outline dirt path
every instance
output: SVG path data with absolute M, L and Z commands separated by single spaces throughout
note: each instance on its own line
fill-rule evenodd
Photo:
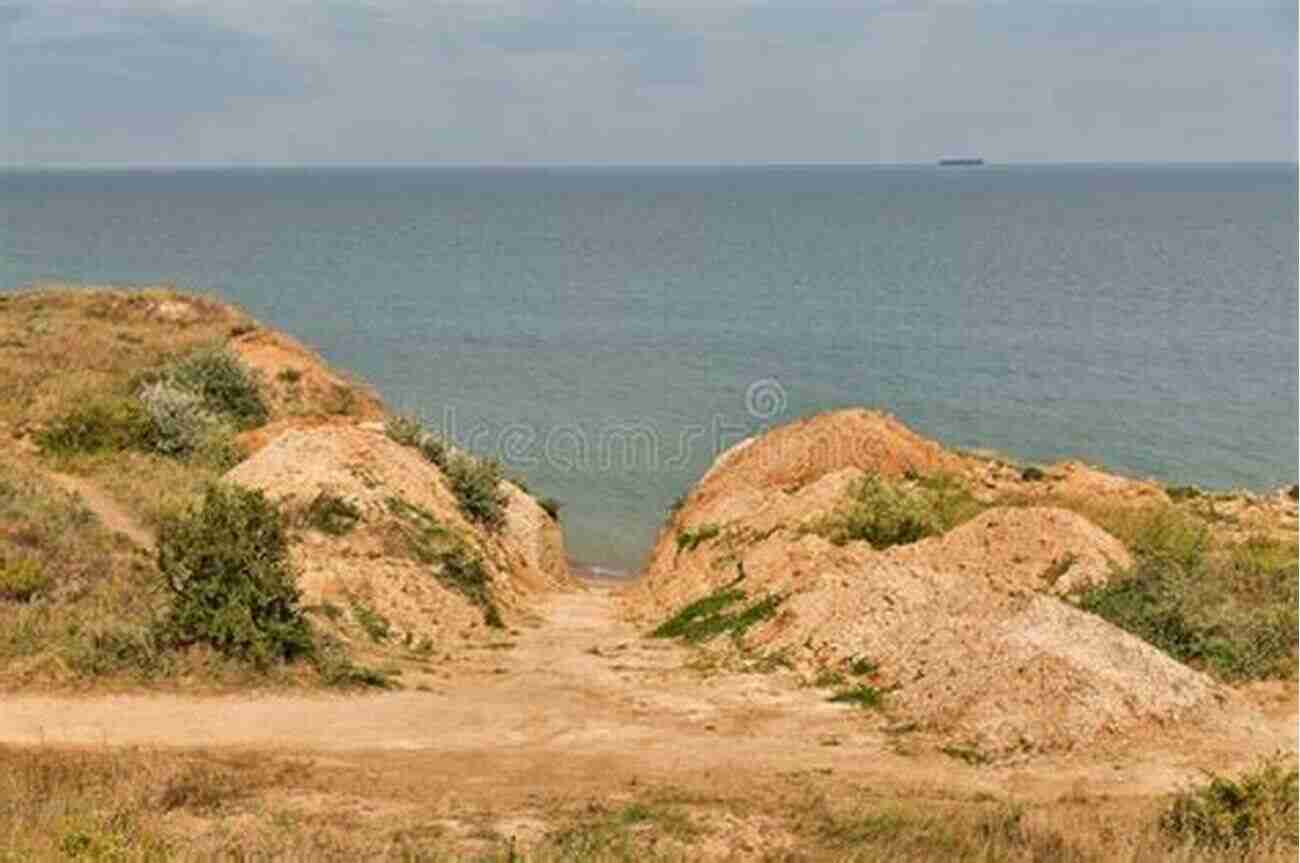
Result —
M 914 735 L 890 734 L 882 717 L 868 711 L 827 703 L 825 691 L 800 686 L 787 673 L 705 673 L 686 667 L 692 652 L 673 643 L 642 638 L 618 616 L 615 589 L 601 583 L 551 599 L 544 622 L 496 646 L 459 646 L 437 660 L 428 690 L 365 696 L 260 695 L 225 697 L 130 695 L 75 698 L 28 695 L 6 696 L 0 702 L 0 743 L 231 748 L 304 754 L 386 767 L 430 782 L 457 781 L 490 797 L 510 794 L 525 786 L 605 785 L 647 780 L 743 788 L 755 779 L 817 770 L 853 781 L 1054 798 L 1085 784 L 1092 792 L 1114 795 L 1160 793 L 1197 778 L 1203 768 L 1229 769 L 1248 763 L 1255 754 L 1296 747 L 1294 692 L 1270 693 L 1277 709 L 1232 733 L 1186 731 L 1104 756 L 1038 758 L 1019 766 L 974 768 L 919 744 Z
M 106 493 L 91 481 L 82 477 L 48 471 L 44 475 L 65 491 L 80 497 L 86 508 L 97 516 L 107 530 L 126 536 L 133 543 L 147 550 L 153 550 L 155 543 L 155 536 Z

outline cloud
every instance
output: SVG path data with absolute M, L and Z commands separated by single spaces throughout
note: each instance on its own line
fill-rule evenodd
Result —
M 0 23 L 8 32 L 9 156 L 12 161 L 415 161 L 674 162 L 923 160 L 954 152 L 978 152 L 992 159 L 1292 159 L 1296 150 L 1295 6 L 1283 3 L 1171 2 L 1121 3 L 966 2 L 796 3 L 789 0 L 462 0 L 453 3 L 412 0 L 207 0 L 53 0 L 38 5 L 0 4 Z

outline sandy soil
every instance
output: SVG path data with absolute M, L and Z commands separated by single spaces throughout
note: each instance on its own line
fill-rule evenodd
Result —
M 1039 757 L 1021 764 L 975 767 L 936 751 L 915 735 L 898 733 L 880 714 L 826 702 L 826 691 L 800 685 L 790 673 L 708 673 L 689 667 L 692 651 L 672 643 L 642 638 L 618 614 L 617 589 L 605 581 L 555 595 L 544 609 L 544 621 L 493 647 L 469 646 L 450 650 L 434 663 L 441 683 L 429 689 L 368 696 L 260 695 L 225 697 L 126 695 L 77 698 L 30 695 L 6 696 L 0 708 L 0 742 L 32 745 L 226 748 L 292 754 L 402 773 L 432 788 L 452 786 L 464 797 L 501 803 L 533 788 L 589 793 L 641 781 L 700 788 L 741 789 L 799 771 L 831 771 L 847 780 L 1052 799 L 1085 785 L 1091 794 L 1145 795 L 1170 791 L 1199 778 L 1203 769 L 1231 770 L 1246 766 L 1259 754 L 1296 750 L 1296 700 L 1294 687 L 1256 687 L 1244 693 L 1267 717 L 1263 734 L 1257 722 L 1233 736 L 1180 726 L 1157 738 L 1107 751 Z

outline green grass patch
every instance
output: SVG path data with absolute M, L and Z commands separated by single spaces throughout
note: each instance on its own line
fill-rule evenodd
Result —
M 839 703 L 850 704 L 858 707 L 876 709 L 883 705 L 884 692 L 870 685 L 863 684 L 835 692 L 826 700 L 833 703 Z
M 785 597 L 780 595 L 765 596 L 734 612 L 729 610 L 746 599 L 746 594 L 737 585 L 743 580 L 743 575 L 716 592 L 686 605 L 649 634 L 656 638 L 679 638 L 692 643 L 706 642 L 722 634 L 729 634 L 734 638 L 741 638 L 750 627 L 773 616 Z
M 450 459 L 444 471 L 461 510 L 467 518 L 490 530 L 499 529 L 505 522 L 505 509 L 508 498 L 500 489 L 501 469 L 497 462 L 490 460 L 480 460 L 464 455 L 456 455 Z
M 30 602 L 46 593 L 52 587 L 53 579 L 43 569 L 37 561 L 29 558 L 17 558 L 0 564 L 0 601 L 23 603 Z
M 676 547 L 679 554 L 684 551 L 689 552 L 693 551 L 701 545 L 717 537 L 721 531 L 720 525 L 710 523 L 705 523 L 694 529 L 680 530 L 676 536 Z
M 386 642 L 391 637 L 391 624 L 388 619 L 371 608 L 368 604 L 356 597 L 349 597 L 349 604 L 353 618 L 371 641 L 378 644 Z
M 863 541 L 878 549 L 913 543 L 925 538 L 941 534 L 977 515 L 988 507 L 975 499 L 960 480 L 943 475 L 909 478 L 894 483 L 875 475 L 867 475 L 852 485 L 845 499 L 833 513 L 813 523 L 809 529 L 836 544 Z
M 1294 677 L 1297 645 L 1298 573 L 1296 544 L 1258 536 L 1231 547 L 1213 549 L 1208 528 L 1196 516 L 1171 509 L 1156 513 L 1138 530 L 1131 546 L 1136 561 L 1132 570 L 1108 584 L 1089 590 L 1080 597 L 1080 607 L 1098 615 L 1145 640 L 1175 658 L 1229 681 Z
M 1298 774 L 1294 760 L 1278 755 L 1235 779 L 1211 774 L 1207 783 L 1179 794 L 1160 818 L 1160 827 L 1172 840 L 1200 847 L 1242 853 L 1257 847 L 1296 846 L 1300 841 L 1297 831 L 1298 803 Z

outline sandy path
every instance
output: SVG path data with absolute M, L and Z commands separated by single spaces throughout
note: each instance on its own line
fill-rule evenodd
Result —
M 81 477 L 49 471 L 44 475 L 65 491 L 80 497 L 85 507 L 97 516 L 106 529 L 125 536 L 136 545 L 148 550 L 153 550 L 156 538 L 151 531 L 142 525 L 129 513 L 106 493 L 91 481 Z
M 0 743 L 229 748 L 298 753 L 372 763 L 374 758 L 429 779 L 473 776 L 486 795 L 504 793 L 513 782 L 612 783 L 644 779 L 744 786 L 748 778 L 821 770 L 852 780 L 980 791 L 1009 791 L 1048 799 L 1083 784 L 1098 793 L 1145 794 L 1169 790 L 1198 777 L 1202 768 L 1227 769 L 1247 763 L 1255 754 L 1296 747 L 1293 693 L 1260 723 L 1244 724 L 1238 733 L 1193 731 L 1111 757 L 1040 758 L 1020 766 L 974 768 L 886 733 L 876 714 L 825 702 L 824 691 L 800 686 L 785 673 L 704 675 L 682 667 L 691 654 L 675 644 L 645 639 L 619 618 L 614 587 L 597 583 L 584 590 L 555 595 L 546 609 L 546 623 L 519 633 L 512 648 L 463 647 L 435 662 L 441 675 L 430 691 L 407 691 L 368 696 L 272 695 L 214 697 L 150 694 L 75 698 L 29 695 L 0 696 Z

